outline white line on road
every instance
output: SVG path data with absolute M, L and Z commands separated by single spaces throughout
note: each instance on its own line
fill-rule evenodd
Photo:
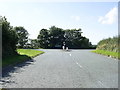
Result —
M 100 85 L 105 87 L 106 88 L 108 87 L 105 85 L 100 81 L 97 82 L 100 84 Z
M 83 67 L 78 63 L 76 62 L 77 65 L 81 68 Z
M 70 54 L 69 54 L 70 56 L 72 55 Z
M 103 86 L 104 86 L 102 82 L 100 81 L 97 82 L 102 85 Z

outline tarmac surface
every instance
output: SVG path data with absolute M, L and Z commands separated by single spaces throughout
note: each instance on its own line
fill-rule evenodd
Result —
M 58 49 L 38 49 L 44 51 L 45 53 L 34 58 L 33 59 L 15 66 L 13 67 L 11 67 L 3 72 L 3 76 L 1 80 L 0 79 L 0 84 L 1 84 L 3 88 L 118 88 L 118 60 L 101 55 L 97 54 L 91 52 L 91 50 L 84 50 L 78 49 L 76 50 L 72 49 L 69 51 L 65 51 Z

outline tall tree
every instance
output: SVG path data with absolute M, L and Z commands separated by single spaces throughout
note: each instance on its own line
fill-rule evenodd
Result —
M 2 19 L 1 17 L 2 25 L 2 53 L 3 55 L 2 56 L 3 58 L 7 56 L 16 54 L 16 46 L 18 39 L 18 37 L 15 31 L 11 25 L 10 27 L 10 24 L 4 16 Z
M 68 29 L 66 30 L 65 31 L 65 36 L 64 34 L 65 38 L 65 42 L 67 47 L 72 48 L 90 48 L 91 47 L 91 43 L 90 43 L 88 38 L 82 36 L 81 33 L 82 35 L 81 29 Z
M 81 32 L 82 34 L 81 29 L 69 29 L 65 31 L 65 38 L 66 46 L 68 46 L 70 48 L 80 48 L 81 44 L 81 38 L 82 40 Z
M 39 48 L 39 44 L 37 39 L 31 39 L 30 45 L 31 43 L 31 48 Z
M 48 30 L 47 29 L 44 29 L 40 30 L 40 32 L 37 38 L 39 43 L 39 46 L 42 48 L 48 48 L 49 46 L 49 37 Z
M 49 29 L 50 35 L 50 47 L 53 48 L 61 48 L 65 38 L 64 39 L 64 35 L 65 31 L 64 33 L 63 29 L 53 26 L 52 25 Z
M 64 45 L 70 48 L 89 48 L 91 47 L 91 43 L 90 43 L 88 38 L 84 37 L 81 35 L 82 33 L 81 29 L 70 29 L 64 30 L 60 28 L 53 26 L 52 26 L 48 29 L 50 30 L 44 29 L 42 29 L 39 34 L 38 36 L 38 40 L 40 44 L 40 47 L 45 48 L 62 48 L 63 44 Z
M 28 34 L 27 30 L 23 27 L 19 26 L 20 27 L 15 27 L 14 30 L 15 30 L 17 34 L 19 39 L 18 42 L 18 47 L 20 48 L 24 48 L 26 45 L 28 41 Z

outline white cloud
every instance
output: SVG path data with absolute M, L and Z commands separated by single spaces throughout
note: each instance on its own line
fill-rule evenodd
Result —
M 117 21 L 118 13 L 118 9 L 119 8 L 115 7 L 113 8 L 104 16 L 100 16 L 98 20 L 98 22 L 100 22 L 102 24 L 112 24 L 116 22 Z
M 80 19 L 80 17 L 78 16 L 72 16 L 70 17 L 76 21 L 79 21 Z

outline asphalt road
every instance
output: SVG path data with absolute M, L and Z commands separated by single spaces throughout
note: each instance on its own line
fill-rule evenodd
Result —
M 43 51 L 47 52 L 43 54 L 34 58 L 34 59 L 24 63 L 18 65 L 13 68 L 8 68 L 12 70 L 10 71 L 4 75 L 1 81 L 3 88 L 118 88 L 118 60 L 104 56 L 100 55 L 90 52 L 92 50 L 72 50 L 68 52 L 61 50 L 53 50 L 47 49 L 49 50 L 43 50 Z

